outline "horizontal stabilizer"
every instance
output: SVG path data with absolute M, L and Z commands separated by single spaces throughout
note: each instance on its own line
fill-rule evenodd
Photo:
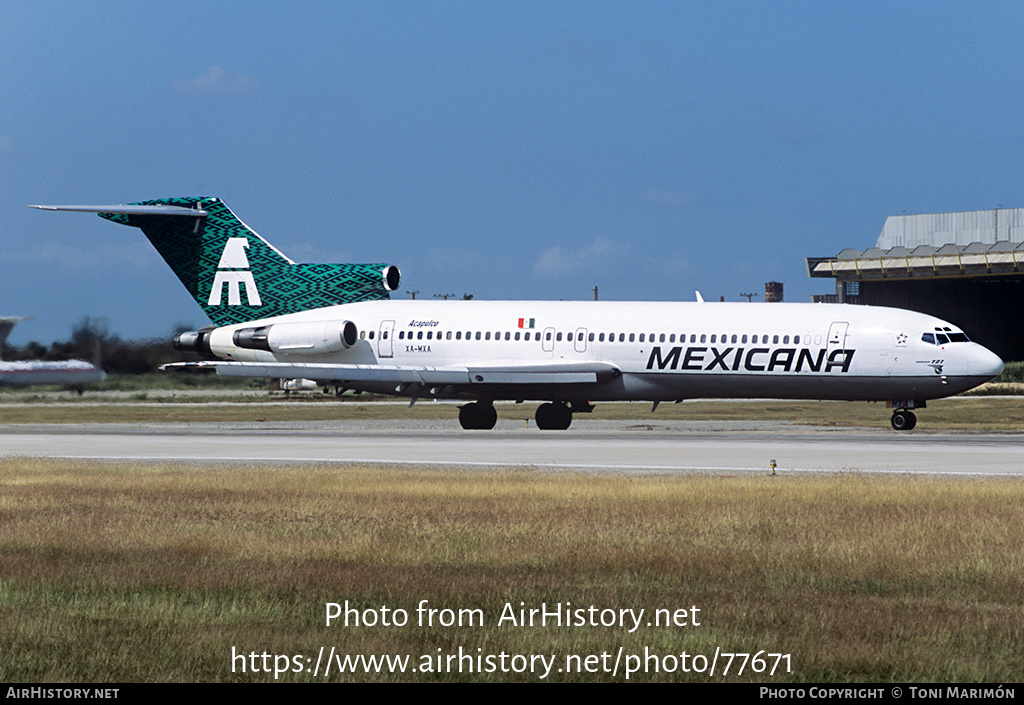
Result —
M 207 216 L 207 210 L 195 209 L 178 206 L 164 205 L 32 205 L 29 207 L 50 211 L 66 211 L 136 215 L 157 215 L 203 217 Z

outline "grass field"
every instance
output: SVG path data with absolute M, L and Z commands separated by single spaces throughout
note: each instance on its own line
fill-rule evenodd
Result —
M 678 672 L 632 674 L 637 681 L 1018 682 L 1024 677 L 1021 655 L 1024 639 L 1024 484 L 1017 481 L 858 476 L 794 477 L 627 476 L 513 471 L 461 472 L 373 467 L 264 467 L 106 464 L 0 459 L 0 680 L 7 682 L 72 681 L 272 681 L 276 664 L 282 681 L 539 680 L 537 673 L 377 673 L 356 675 L 293 673 L 294 657 L 315 659 L 321 646 L 352 654 L 406 654 L 414 660 L 454 654 L 547 654 L 556 658 L 552 681 L 623 681 L 624 674 L 557 672 L 569 656 L 610 654 L 709 655 L 721 651 L 788 653 L 791 672 L 736 675 L 737 660 L 729 676 Z M 497 625 L 504 606 L 568 603 L 575 607 L 690 610 L 698 625 L 637 628 Z M 325 626 L 325 604 L 347 602 L 378 616 L 382 606 L 409 611 L 406 627 Z M 422 599 L 434 607 L 480 611 L 484 624 L 420 627 L 415 610 Z M 280 654 L 256 674 L 231 658 L 233 647 L 240 654 Z

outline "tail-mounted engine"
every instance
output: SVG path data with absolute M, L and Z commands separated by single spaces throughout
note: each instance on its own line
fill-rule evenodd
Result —
M 172 340 L 172 344 L 175 349 L 180 351 L 197 353 L 206 358 L 214 359 L 216 356 L 212 353 L 210 345 L 210 335 L 214 329 L 211 325 L 198 331 L 191 331 L 183 332 L 174 336 Z
M 299 323 L 281 323 L 258 327 L 237 329 L 233 334 L 232 341 L 236 347 L 279 353 L 313 355 L 338 352 L 354 345 L 358 338 L 358 330 L 354 322 L 347 321 L 338 321 Z

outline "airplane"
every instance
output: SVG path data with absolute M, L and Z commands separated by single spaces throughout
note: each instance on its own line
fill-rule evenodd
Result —
M 216 197 L 182 197 L 108 206 L 32 206 L 40 209 L 93 212 L 109 220 L 142 229 L 214 324 L 173 338 L 176 349 L 199 353 L 204 360 L 169 364 L 166 368 L 213 368 L 219 375 L 312 380 L 325 387 L 408 397 L 411 405 L 420 399 L 463 399 L 458 419 L 464 429 L 492 429 L 496 423 L 495 400 L 542 401 L 534 416 L 539 430 L 568 429 L 574 414 L 590 412 L 599 401 L 646 401 L 654 404 L 702 398 L 764 398 L 883 401 L 892 409 L 891 427 L 901 431 L 916 427 L 915 409 L 926 408 L 926 401 L 958 394 L 990 380 L 1003 370 L 1003 360 L 946 321 L 910 310 L 842 304 L 742 303 L 666 302 L 481 301 L 391 300 L 400 282 L 399 268 L 388 264 L 296 264 L 242 222 Z
M 90 363 L 80 360 L 54 361 L 0 361 L 0 386 L 24 386 L 54 384 L 74 386 L 81 393 L 85 384 L 101 381 L 106 377 L 105 373 Z M 0 349 L 6 341 L 9 334 L 16 324 L 27 317 L 0 317 Z

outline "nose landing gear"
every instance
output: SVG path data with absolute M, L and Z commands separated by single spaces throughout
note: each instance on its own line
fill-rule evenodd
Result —
M 908 431 L 913 429 L 916 425 L 917 421 L 916 416 L 912 411 L 904 409 L 899 409 L 893 412 L 891 419 L 891 425 L 894 430 L 901 431 Z

